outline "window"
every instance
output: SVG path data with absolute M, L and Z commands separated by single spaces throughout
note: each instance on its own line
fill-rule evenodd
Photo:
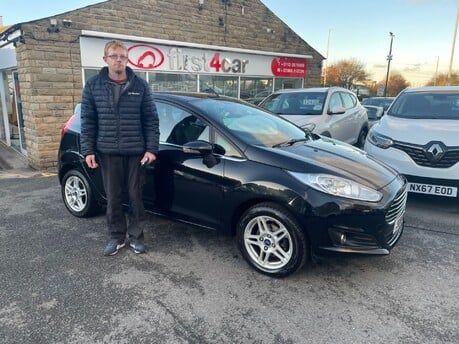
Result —
M 344 103 L 344 107 L 347 109 L 350 109 L 354 107 L 356 103 L 357 100 L 356 99 L 352 94 L 344 92 L 341 92 L 342 99 Z
M 342 107 L 342 101 L 339 93 L 337 92 L 336 92 L 331 95 L 329 109 L 331 110 L 337 106 Z
M 216 153 L 226 156 L 236 158 L 243 158 L 242 156 L 236 148 L 222 136 L 218 133 L 216 133 L 215 138 Z
M 254 77 L 250 78 L 246 77 L 241 77 L 240 97 L 241 99 L 256 98 L 263 98 L 267 96 L 272 93 L 273 89 L 273 78 L 258 78 Z
M 197 76 L 192 74 L 180 74 L 164 73 L 160 73 L 148 72 L 148 81 L 152 91 L 175 91 L 192 92 L 196 92 L 197 88 Z
M 210 142 L 210 131 L 208 125 L 197 117 L 182 109 L 172 105 L 160 102 L 156 102 L 156 105 L 159 119 L 160 129 L 160 141 L 178 145 L 183 145 L 188 142 L 198 140 L 202 140 Z
M 200 75 L 199 81 L 200 87 L 199 86 L 200 92 L 211 93 L 233 97 L 238 98 L 238 77 L 232 76 L 222 76 L 204 75 Z

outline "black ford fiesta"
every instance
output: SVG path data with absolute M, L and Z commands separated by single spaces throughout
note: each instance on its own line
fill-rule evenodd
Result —
M 406 200 L 406 181 L 397 172 L 375 160 L 359 149 L 338 141 L 306 132 L 285 120 L 239 100 L 207 94 L 154 93 L 160 123 L 160 149 L 156 163 L 146 168 L 146 182 L 144 190 L 145 208 L 152 213 L 235 236 L 240 250 L 249 264 L 262 273 L 276 277 L 284 277 L 300 269 L 313 253 L 328 251 L 373 254 L 388 254 L 402 234 Z M 59 178 L 65 207 L 75 216 L 86 217 L 97 213 L 104 206 L 105 197 L 99 169 L 92 170 L 87 167 L 79 150 L 80 118 L 78 105 L 75 113 L 63 129 L 58 159 Z

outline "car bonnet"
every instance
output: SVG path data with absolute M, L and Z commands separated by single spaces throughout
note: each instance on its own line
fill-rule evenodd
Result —
M 296 172 L 311 173 L 325 173 L 340 176 L 361 183 L 361 184 L 374 189 L 379 189 L 388 184 L 396 178 L 398 174 L 395 170 L 373 158 L 363 151 L 345 143 L 335 140 L 327 138 L 298 143 L 288 147 L 276 148 L 260 148 L 265 154 L 258 156 L 247 151 L 247 156 L 251 159 L 287 170 Z
M 401 118 L 389 115 L 382 117 L 379 123 L 374 128 L 377 132 L 396 141 L 415 144 L 423 145 L 433 141 L 440 141 L 449 146 L 459 146 L 459 120 L 455 119 L 423 119 Z

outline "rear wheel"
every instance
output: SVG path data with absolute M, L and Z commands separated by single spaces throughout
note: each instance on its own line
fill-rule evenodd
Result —
M 64 176 L 61 185 L 61 192 L 64 203 L 66 207 L 72 215 L 79 217 L 88 217 L 96 213 L 101 209 L 94 196 L 87 178 L 78 170 L 69 170 Z
M 237 238 L 239 249 L 248 263 L 257 270 L 262 273 L 275 277 L 285 277 L 299 270 L 305 263 L 309 255 L 309 246 L 301 227 L 296 220 L 287 210 L 280 206 L 273 203 L 263 203 L 254 206 L 245 212 L 242 216 L 238 224 L 237 233 Z

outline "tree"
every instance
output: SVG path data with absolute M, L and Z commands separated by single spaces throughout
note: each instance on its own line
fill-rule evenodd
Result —
M 397 71 L 392 71 L 389 78 L 387 89 L 386 96 L 396 97 L 401 91 L 410 86 L 410 83 Z M 380 84 L 385 84 L 385 80 L 380 82 L 382 83 Z
M 334 64 L 329 66 L 326 71 L 327 78 L 326 81 L 327 85 L 334 86 L 340 86 L 345 88 L 350 89 L 358 82 L 363 82 L 369 78 L 369 74 L 365 71 L 365 67 L 364 63 L 353 58 L 351 59 L 341 60 Z
M 433 85 L 440 86 L 444 86 L 448 84 L 448 74 L 446 73 L 439 73 L 436 78 L 435 76 L 430 79 L 426 84 L 426 86 L 435 86 Z M 452 85 L 459 85 L 459 76 L 456 72 L 452 72 L 451 74 L 451 78 L 449 84 Z

